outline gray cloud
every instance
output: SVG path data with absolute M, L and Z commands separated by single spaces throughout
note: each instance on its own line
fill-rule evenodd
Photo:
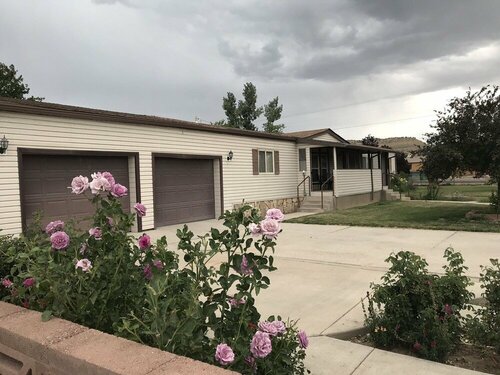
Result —
M 331 126 L 338 122 L 367 123 L 377 121 L 389 112 L 391 118 L 408 117 L 429 110 L 410 105 L 412 95 L 451 88 L 460 88 L 498 82 L 500 58 L 500 2 L 496 0 L 376 0 L 295 0 L 279 1 L 259 0 L 237 1 L 224 0 L 196 1 L 150 0 L 86 0 L 75 7 L 71 2 L 25 0 L 2 3 L 0 20 L 0 50 L 3 62 L 14 63 L 32 89 L 32 94 L 46 97 L 48 101 L 191 119 L 197 116 L 210 121 L 222 119 L 221 98 L 228 90 L 240 95 L 244 82 L 251 81 L 257 86 L 260 106 L 277 95 L 284 106 L 284 116 L 316 111 L 313 117 L 288 117 L 285 122 L 290 129 Z M 324 108 L 338 108 L 332 111 L 317 111 Z M 391 102 L 391 107 L 384 107 L 383 102 Z M 385 110 L 376 112 L 377 105 Z

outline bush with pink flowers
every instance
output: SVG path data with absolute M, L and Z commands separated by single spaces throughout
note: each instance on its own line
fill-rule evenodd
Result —
M 248 206 L 222 214 L 224 230 L 214 229 L 202 236 L 195 236 L 186 225 L 177 231 L 179 242 L 177 251 L 169 250 L 165 236 L 154 242 L 147 233 L 137 237 L 130 234 L 135 218 L 147 215 L 147 208 L 140 203 L 134 205 L 134 213 L 123 212 L 121 201 L 127 194 L 127 188 L 119 184 L 109 172 L 96 172 L 90 177 L 78 176 L 73 179 L 70 189 L 73 194 L 86 194 L 96 208 L 90 224 L 84 228 L 57 220 L 42 228 L 35 223 L 25 234 L 18 237 L 0 236 L 0 299 L 43 312 L 43 320 L 56 316 L 165 350 L 211 363 L 246 374 L 305 374 L 303 362 L 308 341 L 305 333 L 298 330 L 294 322 L 272 317 L 263 320 L 255 305 L 256 296 L 270 285 L 269 272 L 275 271 L 273 255 L 284 217 L 280 210 L 270 209 L 265 218 L 261 218 L 259 211 Z M 179 265 L 179 254 L 183 257 L 183 267 Z

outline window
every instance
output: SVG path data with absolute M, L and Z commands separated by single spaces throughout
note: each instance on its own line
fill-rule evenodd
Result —
M 373 169 L 380 169 L 379 154 L 377 153 L 369 153 L 356 150 L 337 149 L 337 161 L 338 165 L 337 169 L 370 169 L 370 162 Z
M 306 157 L 306 149 L 299 149 L 299 171 L 305 171 L 307 170 Z
M 259 169 L 259 173 L 274 173 L 274 152 L 272 151 L 260 151 L 259 149 L 259 163 L 258 161 Z

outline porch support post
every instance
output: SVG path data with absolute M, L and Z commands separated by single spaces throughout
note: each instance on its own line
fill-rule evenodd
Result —
M 369 155 L 370 177 L 371 177 L 371 199 L 373 202 L 374 198 L 374 189 L 373 172 L 373 157 L 371 153 Z M 375 155 L 377 155 L 376 153 Z
M 333 182 L 332 187 L 333 193 L 332 191 L 334 198 L 335 196 L 337 180 L 337 158 L 336 147 L 333 147 Z

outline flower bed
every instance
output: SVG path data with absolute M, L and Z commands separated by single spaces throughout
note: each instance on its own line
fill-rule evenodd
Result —
M 117 183 L 110 172 L 93 173 L 91 182 L 86 176 L 76 176 L 71 183 L 72 194 L 87 194 L 95 207 L 92 226 L 85 232 L 78 231 L 72 223 L 50 222 L 43 232 L 35 225 L 19 238 L 0 236 L 0 299 L 40 311 L 45 321 L 55 316 L 178 354 L 211 363 L 246 374 L 305 374 L 303 362 L 308 341 L 305 333 L 298 330 L 295 322 L 272 316 L 264 321 L 255 306 L 255 297 L 271 284 L 267 274 L 277 269 L 272 255 L 284 216 L 280 210 L 270 209 L 263 220 L 258 210 L 245 206 L 232 212 L 226 211 L 221 218 L 224 222 L 225 230 L 214 229 L 201 236 L 195 236 L 186 225 L 176 232 L 185 265 L 180 267 L 177 253 L 169 249 L 165 236 L 154 243 L 146 233 L 137 240 L 129 234 L 136 216 L 146 216 L 147 208 L 140 203 L 134 204 L 135 214 L 124 213 L 120 201 L 127 193 L 127 188 Z M 208 266 L 208 262 L 218 254 L 223 254 L 225 259 L 218 267 Z

